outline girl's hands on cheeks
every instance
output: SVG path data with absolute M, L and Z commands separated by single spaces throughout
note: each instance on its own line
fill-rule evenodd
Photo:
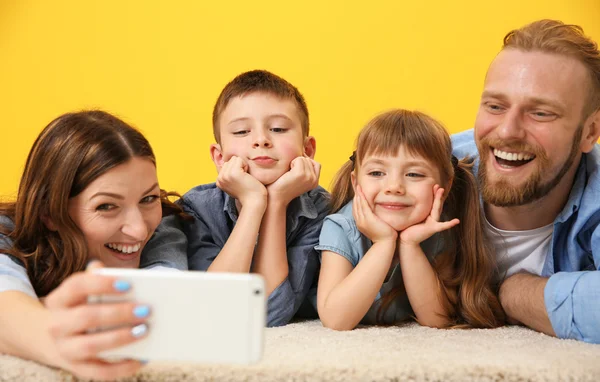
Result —
M 311 190 L 315 189 L 318 185 L 321 165 L 317 162 L 307 156 L 301 156 L 295 158 L 290 164 L 290 170 L 284 174 L 273 183 L 267 186 L 270 202 L 280 203 L 286 205 L 295 198 Z
M 459 224 L 459 219 L 454 219 L 450 221 L 444 222 L 439 221 L 443 207 L 443 203 L 442 198 L 445 190 L 436 184 L 433 188 L 434 200 L 430 214 L 423 222 L 407 228 L 400 233 L 400 245 L 418 245 L 423 241 L 429 238 L 434 234 L 451 228 Z
M 44 303 L 50 314 L 49 333 L 55 344 L 58 357 L 58 366 L 80 377 L 94 379 L 111 380 L 135 374 L 144 363 L 134 360 L 124 360 L 116 362 L 108 362 L 98 358 L 98 353 L 130 343 L 144 337 L 149 328 L 144 324 L 150 312 L 149 307 L 130 302 L 87 304 L 88 295 L 117 294 L 127 291 L 130 287 L 127 283 L 111 277 L 96 275 L 89 272 L 78 272 L 68 277 L 51 293 L 44 299 Z M 101 262 L 93 262 L 87 269 L 102 267 Z M 111 328 L 116 328 L 94 332 L 98 328 Z
M 225 192 L 234 198 L 238 200 L 243 207 L 253 203 L 260 205 L 264 209 L 267 203 L 267 190 L 261 182 L 248 173 L 248 164 L 241 158 L 233 155 L 228 161 L 224 163 L 220 170 L 217 178 L 216 185 Z
M 362 191 L 361 187 L 357 185 L 355 195 L 353 201 L 353 215 L 358 229 L 374 243 L 381 241 L 397 241 L 398 232 L 388 224 L 375 215 L 368 203 Z

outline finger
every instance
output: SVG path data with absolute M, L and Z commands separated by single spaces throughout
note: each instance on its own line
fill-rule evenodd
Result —
M 312 166 L 314 172 L 318 182 L 318 180 L 320 176 L 321 164 L 318 162 L 310 158 L 308 158 L 309 162 Z
M 89 295 L 109 294 L 119 294 L 127 291 L 130 287 L 129 283 L 110 276 L 97 275 L 89 272 L 78 272 L 65 279 L 45 300 L 45 305 L 50 309 L 57 309 L 75 306 L 86 302 Z
M 146 305 L 142 305 L 131 302 L 125 302 L 121 303 L 83 304 L 77 307 L 56 312 L 52 317 L 49 327 L 51 334 L 56 338 L 81 333 L 99 328 L 115 327 L 122 326 L 134 326 L 142 323 L 146 321 L 150 314 L 150 308 Z
M 129 344 L 145 337 L 148 331 L 147 325 L 142 325 L 132 327 L 125 327 L 93 333 L 88 333 L 66 338 L 58 342 L 58 349 L 62 357 L 70 360 L 79 361 L 87 360 L 97 358 L 99 353 Z M 144 326 L 145 328 L 140 330 Z
M 459 224 L 460 223 L 459 219 L 455 219 L 445 222 L 440 222 L 435 225 L 435 231 L 437 232 L 441 232 L 451 228 Z
M 86 271 L 92 271 L 96 269 L 99 269 L 104 268 L 104 264 L 99 260 L 93 259 L 89 261 L 86 267 Z
M 443 207 L 442 198 L 444 190 L 444 189 L 440 187 L 439 186 L 434 195 L 434 201 L 431 212 L 431 216 L 435 221 L 439 221 Z
M 356 222 L 362 222 L 363 217 L 361 209 L 361 205 L 360 196 L 358 192 L 356 192 L 354 197 L 353 204 L 353 216 Z
M 109 362 L 101 360 L 90 360 L 77 364 L 72 370 L 73 373 L 80 377 L 97 380 L 114 380 L 134 375 L 143 365 L 140 361 L 134 360 L 126 360 L 115 362 Z

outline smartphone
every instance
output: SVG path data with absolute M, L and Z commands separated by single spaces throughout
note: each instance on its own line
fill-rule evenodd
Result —
M 151 314 L 148 320 L 149 332 L 145 338 L 124 346 L 100 353 L 101 357 L 110 360 L 127 358 L 154 361 L 237 364 L 250 364 L 259 361 L 263 353 L 264 331 L 266 323 L 266 301 L 263 277 L 254 274 L 212 273 L 194 271 L 106 268 L 92 270 L 97 274 L 117 277 L 130 283 L 131 289 L 126 293 L 119 295 L 97 295 L 88 297 L 88 303 L 106 303 L 124 301 L 133 301 L 151 306 Z

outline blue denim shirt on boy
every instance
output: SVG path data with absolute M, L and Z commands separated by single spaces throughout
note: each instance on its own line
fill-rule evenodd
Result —
M 355 268 L 374 243 L 358 230 L 352 212 L 353 201 L 350 201 L 336 213 L 326 217 L 319 239 L 319 245 L 315 248 L 320 251 L 330 251 L 346 258 Z M 364 324 L 392 324 L 407 320 L 414 315 L 406 293 L 402 294 L 394 300 L 383 314 L 381 322 L 378 319 L 381 297 L 396 287 L 403 284 L 402 272 L 398 263 L 389 272 L 374 302 L 367 313 L 360 322 Z M 422 250 L 431 261 L 441 248 L 441 235 L 437 234 L 421 243 Z
M 555 219 L 551 246 L 546 258 L 541 276 L 550 278 L 544 290 L 545 306 L 554 331 L 558 337 L 575 339 L 593 343 L 600 343 L 600 183 L 600 145 L 596 144 L 591 152 L 582 156 L 568 200 L 561 212 Z M 454 154 L 458 157 L 470 156 L 479 159 L 474 137 L 473 129 L 452 136 Z M 477 165 L 473 171 L 477 172 Z
M 236 223 L 238 216 L 235 200 L 212 183 L 195 187 L 183 196 L 179 202 L 185 212 L 194 218 L 192 222 L 171 220 L 161 222 L 154 235 L 143 250 L 144 260 L 143 267 L 150 263 L 182 269 L 199 270 L 206 271 L 225 245 Z M 286 229 L 286 242 L 289 271 L 288 276 L 270 295 L 268 299 L 267 326 L 286 325 L 301 306 L 317 279 L 320 264 L 316 250 L 323 220 L 328 212 L 329 195 L 323 188 L 318 187 L 291 201 L 287 208 Z M 172 240 L 180 242 L 182 233 L 187 237 L 187 253 L 169 248 L 169 254 L 160 249 Z

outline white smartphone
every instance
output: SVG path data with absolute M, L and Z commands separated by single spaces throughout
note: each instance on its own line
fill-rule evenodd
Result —
M 108 295 L 90 296 L 88 303 L 127 301 L 150 305 L 151 313 L 148 320 L 149 331 L 146 337 L 131 344 L 100 353 L 101 357 L 114 360 L 126 358 L 163 361 L 240 364 L 250 364 L 259 361 L 263 352 L 264 329 L 266 324 L 266 300 L 263 277 L 254 274 L 210 273 L 195 271 L 187 271 L 140 269 L 103 268 L 92 271 L 97 274 L 115 276 L 132 284 L 130 291 L 121 295 Z

